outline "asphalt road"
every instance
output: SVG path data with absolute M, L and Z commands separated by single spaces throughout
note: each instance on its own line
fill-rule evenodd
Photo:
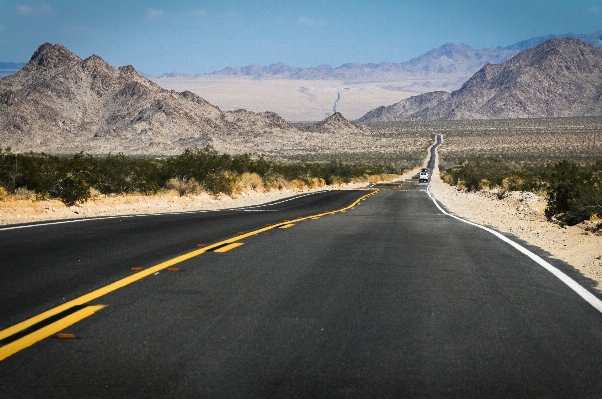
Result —
M 0 330 L 63 302 L 115 281 L 131 274 L 131 267 L 147 267 L 193 250 L 200 244 L 209 244 L 234 236 L 239 232 L 255 229 L 269 223 L 273 223 L 343 207 L 366 193 L 362 191 L 325 191 L 316 193 L 307 193 L 263 205 L 230 210 L 206 212 L 176 213 L 157 215 L 107 218 L 62 222 L 40 223 L 36 225 L 0 227 Z
M 386 187 L 347 211 L 285 225 L 238 240 L 245 244 L 222 253 L 209 251 L 179 264 L 179 273 L 163 270 L 90 302 L 107 306 L 63 331 L 75 334 L 77 339 L 46 338 L 0 362 L 0 396 L 8 398 L 234 398 L 288 398 L 339 397 L 372 398 L 493 397 L 600 398 L 602 391 L 602 315 L 553 275 L 493 235 L 445 215 L 430 200 L 423 185 L 408 181 L 400 188 Z M 4 328 L 69 299 L 131 274 L 133 264 L 148 267 L 195 249 L 198 243 L 213 243 L 273 223 L 343 207 L 367 192 L 352 191 L 320 193 L 264 208 L 265 212 L 232 211 L 105 220 L 0 231 L 0 320 Z

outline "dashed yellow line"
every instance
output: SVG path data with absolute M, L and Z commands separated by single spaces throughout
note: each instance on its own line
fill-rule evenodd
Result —
M 213 252 L 222 253 L 229 251 L 235 248 L 243 245 L 245 243 L 241 243 L 239 242 L 237 243 L 232 243 L 219 248 L 214 250 Z
M 5 329 L 0 332 L 0 341 L 20 332 L 38 323 L 75 306 L 81 306 L 153 274 L 210 251 L 219 252 L 225 252 L 242 245 L 241 240 L 277 228 L 290 228 L 297 222 L 310 219 L 314 220 L 323 216 L 331 215 L 351 209 L 368 197 L 375 194 L 379 190 L 374 190 L 355 201 L 351 204 L 341 209 L 303 217 L 278 223 L 246 233 L 239 232 L 237 236 L 212 244 L 171 259 L 133 274 L 106 286 L 95 290 Z M 11 343 L 0 348 L 0 361 L 13 354 L 33 344 L 90 315 L 104 307 L 104 305 L 89 306 L 76 312 Z
M 185 254 L 154 266 L 120 280 L 72 300 L 8 328 L 4 330 L 0 331 L 0 340 L 15 334 L 44 320 L 73 307 L 86 304 L 105 295 L 118 289 L 133 283 L 157 272 L 189 259 L 197 256 L 207 251 L 210 246 Z

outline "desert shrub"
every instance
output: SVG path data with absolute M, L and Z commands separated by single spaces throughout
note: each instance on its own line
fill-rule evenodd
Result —
M 202 189 L 199 183 L 193 178 L 187 180 L 183 180 L 175 178 L 172 178 L 167 181 L 165 185 L 167 189 L 177 191 L 180 196 L 191 195 L 197 195 L 201 193 Z
M 345 182 L 341 177 L 337 176 L 331 176 L 330 183 L 331 185 L 340 186 L 344 184 L 345 184 Z
M 547 177 L 548 183 L 548 205 L 545 210 L 545 214 L 549 218 L 555 217 L 562 223 L 573 225 L 602 213 L 602 159 L 587 167 L 580 166 L 570 161 L 563 160 L 554 164 Z
M 441 175 L 442 180 L 446 183 L 450 185 L 454 185 L 454 178 L 451 173 L 446 173 L 445 171 L 441 171 L 440 175 Z
M 260 193 L 265 191 L 264 181 L 259 174 L 255 173 L 244 172 L 236 181 L 234 189 L 235 193 L 240 193 L 250 191 L 260 192 Z
M 495 159 L 472 157 L 463 160 L 452 166 L 443 162 L 440 166 L 440 174 L 443 181 L 452 185 L 457 185 L 470 191 L 499 188 L 508 191 L 518 191 L 522 190 L 537 191 L 541 191 L 543 187 L 542 175 L 545 168 L 541 166 L 524 166 L 520 167 L 511 163 L 499 159 Z
M 57 181 L 56 181 L 49 191 L 52 196 L 59 199 L 68 206 L 72 206 L 86 201 L 90 196 L 90 186 L 83 180 L 75 176 L 69 175 Z
M 237 180 L 237 176 L 231 172 L 226 170 L 227 171 L 219 171 L 212 173 L 206 177 L 202 184 L 205 190 L 215 195 L 221 194 L 232 195 L 234 192 L 235 185 Z
M 573 225 L 589 219 L 595 215 L 602 214 L 602 159 L 590 164 L 579 164 L 573 161 L 565 160 L 558 161 L 551 165 L 546 164 L 521 166 L 495 159 L 484 159 L 475 157 L 467 159 L 451 167 L 447 165 L 439 167 L 442 178 L 446 183 L 470 190 L 476 190 L 496 188 L 500 190 L 498 197 L 503 198 L 508 191 L 528 191 L 544 193 L 548 199 L 548 204 L 545 210 L 545 215 L 550 219 L 556 219 L 562 224 Z
M 307 179 L 306 183 L 309 189 L 310 188 L 320 188 L 325 186 L 326 184 L 324 179 L 319 177 L 314 177 Z
M 305 182 L 303 180 L 299 179 L 296 179 L 289 181 L 286 186 L 288 189 L 300 191 L 305 189 L 307 187 Z
M 15 195 L 16 199 L 27 200 L 32 200 L 36 199 L 36 195 L 35 191 L 27 189 L 26 187 L 20 187 L 15 190 Z
M 138 192 L 148 194 L 152 194 L 165 187 L 169 177 L 164 175 L 162 164 L 159 162 L 127 156 L 123 154 L 109 155 L 103 157 L 96 157 L 86 156 L 85 161 L 89 166 L 84 170 L 87 172 L 87 179 L 92 187 L 104 194 L 129 194 Z
M 203 190 L 216 195 L 221 193 L 229 195 L 246 190 L 262 191 L 292 187 L 300 189 L 350 181 L 359 176 L 381 175 L 399 169 L 395 166 L 372 163 L 359 163 L 351 164 L 333 160 L 322 162 L 267 160 L 264 156 L 252 157 L 248 154 L 236 155 L 221 154 L 209 146 L 201 149 L 187 150 L 177 156 L 161 159 L 151 159 L 122 155 L 93 156 L 81 153 L 71 156 L 56 156 L 44 154 L 13 154 L 9 148 L 0 151 L 0 186 L 10 193 L 27 190 L 39 198 L 58 198 L 69 206 L 85 201 L 94 193 L 106 195 L 136 193 L 152 194 L 164 189 L 176 190 L 180 195 L 196 194 Z
M 271 174 L 263 180 L 265 189 L 268 191 L 277 190 L 282 190 L 286 188 L 287 182 L 285 178 L 281 175 L 277 174 Z

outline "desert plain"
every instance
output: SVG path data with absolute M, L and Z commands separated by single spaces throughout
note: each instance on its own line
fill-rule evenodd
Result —
M 337 111 L 342 113 L 349 121 L 357 119 L 378 106 L 392 104 L 419 93 L 408 88 L 413 84 L 422 82 L 418 80 L 391 81 L 381 82 L 363 82 L 357 83 L 334 80 L 258 79 L 251 77 L 231 77 L 201 76 L 199 77 L 180 77 L 152 79 L 164 89 L 179 91 L 189 90 L 225 111 L 244 109 L 255 112 L 271 111 L 292 122 L 319 121 L 324 119 L 327 112 L 331 112 L 339 93 L 341 97 L 337 103 Z M 427 82 L 433 84 L 432 79 Z

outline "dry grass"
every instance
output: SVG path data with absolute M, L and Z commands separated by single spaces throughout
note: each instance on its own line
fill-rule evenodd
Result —
M 252 191 L 260 193 L 267 192 L 262 179 L 257 173 L 252 173 L 244 172 L 236 182 L 232 193 L 238 194 Z
M 396 174 L 377 174 L 373 175 L 366 175 L 359 177 L 353 178 L 350 183 L 369 183 L 386 182 L 390 182 L 400 177 Z
M 0 201 L 4 201 L 9 195 L 8 191 L 3 187 L 0 186 Z
M 169 179 L 166 184 L 166 189 L 176 191 L 180 196 L 191 195 L 197 195 L 203 192 L 201 185 L 194 179 L 183 180 L 175 178 Z

